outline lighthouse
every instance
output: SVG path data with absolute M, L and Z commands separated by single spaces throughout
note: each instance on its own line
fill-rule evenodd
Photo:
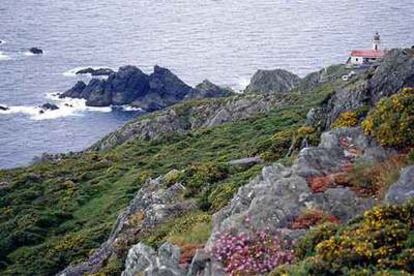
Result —
M 374 34 L 373 43 L 373 49 L 374 51 L 378 51 L 380 50 L 381 42 L 381 38 L 379 33 L 377 31 L 375 35 Z
M 358 50 L 352 50 L 351 54 L 347 62 L 346 63 L 349 67 L 354 68 L 358 68 L 365 67 L 374 66 L 383 58 L 385 54 L 384 50 L 381 49 L 381 39 L 380 35 L 377 31 L 372 41 L 372 49 Z

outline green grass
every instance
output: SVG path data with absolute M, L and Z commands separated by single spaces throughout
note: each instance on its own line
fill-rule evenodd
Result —
M 327 86 L 312 94 L 290 96 L 293 104 L 247 120 L 226 124 L 208 129 L 195 130 L 183 135 L 170 134 L 152 141 L 135 140 L 119 146 L 106 152 L 90 152 L 74 155 L 68 155 L 55 162 L 47 161 L 24 168 L 0 171 L 0 181 L 9 183 L 10 187 L 0 190 L 0 275 L 53 275 L 71 263 L 79 262 L 85 259 L 90 252 L 106 239 L 118 214 L 134 196 L 148 176 L 154 177 L 165 174 L 173 169 L 187 170 L 195 164 L 222 164 L 233 159 L 242 158 L 261 154 L 268 149 L 265 145 L 271 145 L 272 137 L 275 133 L 289 129 L 295 129 L 303 125 L 306 114 L 310 108 L 319 104 L 332 90 Z M 226 205 L 238 188 L 246 183 L 260 171 L 262 164 L 246 169 L 229 168 L 224 177 L 212 180 L 191 196 L 198 202 L 200 210 L 210 214 Z M 187 178 L 185 185 L 193 185 L 193 178 Z

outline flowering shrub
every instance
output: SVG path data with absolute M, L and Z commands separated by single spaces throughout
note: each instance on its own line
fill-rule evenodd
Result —
M 373 110 L 369 113 L 367 117 L 362 123 L 362 127 L 365 133 L 372 136 L 381 144 L 385 146 L 390 146 L 402 148 L 414 145 L 414 88 L 404 88 L 401 92 L 390 97 L 382 99 Z
M 377 275 L 387 270 L 393 270 L 399 273 L 394 275 L 412 275 L 414 271 L 414 200 L 402 205 L 379 206 L 367 211 L 363 215 L 344 226 L 328 227 L 324 225 L 312 230 L 296 244 L 295 252 L 297 257 L 301 261 L 288 269 L 288 275 Z M 368 273 L 361 274 L 364 271 Z
M 222 234 L 213 246 L 212 253 L 214 258 L 223 263 L 224 266 L 227 273 L 231 275 L 256 275 L 260 273 L 265 273 L 270 271 L 274 268 L 283 264 L 292 263 L 294 259 L 293 251 L 285 248 L 281 240 L 276 236 L 271 234 L 266 231 L 257 231 L 250 236 L 243 233 L 238 235 L 226 234 Z
M 358 123 L 358 116 L 356 112 L 350 111 L 346 111 L 342 113 L 341 113 L 335 121 L 332 126 L 332 128 L 351 127 L 353 127 L 357 125 Z

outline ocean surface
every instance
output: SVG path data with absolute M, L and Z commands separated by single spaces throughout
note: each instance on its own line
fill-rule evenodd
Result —
M 51 0 L 0 0 L 0 6 L 0 72 L 0 104 L 12 107 L 8 112 L 0 112 L 0 168 L 8 168 L 30 164 L 33 158 L 45 152 L 54 153 L 82 150 L 137 115 L 136 112 L 121 110 L 111 111 L 111 108 L 85 108 L 83 101 L 71 101 L 72 108 L 66 108 L 63 102 L 56 101 L 50 94 L 68 90 L 79 78 L 73 74 L 75 68 L 91 66 L 102 66 L 114 68 L 128 64 L 136 65 L 148 73 L 155 64 L 169 68 L 187 83 L 194 85 L 206 78 L 218 84 L 242 89 L 256 70 L 282 68 L 290 70 L 302 76 L 330 64 L 344 62 L 352 48 L 369 48 L 371 39 L 375 31 L 380 31 L 386 48 L 413 46 L 414 42 L 414 0 L 341 0 L 157 0 L 90 0 L 86 1 L 72 0 L 59 1 Z M 39 114 L 36 107 L 47 102 L 55 102 L 63 108 L 58 111 Z M 42 56 L 28 55 L 27 49 L 34 46 L 42 48 L 45 52 Z

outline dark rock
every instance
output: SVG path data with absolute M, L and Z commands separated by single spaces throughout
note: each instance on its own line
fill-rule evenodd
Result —
M 291 90 L 297 86 L 300 82 L 300 78 L 296 75 L 292 73 L 285 70 L 279 69 L 274 70 L 258 70 L 253 76 L 250 82 L 250 84 L 246 87 L 245 92 L 267 93 L 276 92 L 287 92 Z
M 90 74 L 93 76 L 108 76 L 115 72 L 112 69 L 108 68 L 102 68 L 96 69 L 89 67 L 88 68 L 82 69 L 76 72 L 76 74 Z
M 109 89 L 107 89 L 107 81 L 105 80 L 96 79 L 92 79 L 86 87 L 82 92 L 82 94 L 86 97 L 87 101 L 86 100 L 86 105 L 91 106 L 98 106 L 96 107 L 108 106 L 112 104 L 112 91 Z
M 0 111 L 6 111 L 10 109 L 6 106 L 0 105 Z
M 87 85 L 82 81 L 79 81 L 75 84 L 76 85 L 62 94 L 58 96 L 61 98 L 67 97 L 76 98 L 87 98 L 87 94 L 86 96 L 83 92 L 85 89 Z
M 56 110 L 60 108 L 57 105 L 49 103 L 46 103 L 40 106 L 40 108 L 42 108 L 44 110 Z
M 412 198 L 414 198 L 414 166 L 411 166 L 404 169 L 401 173 L 399 180 L 390 187 L 385 197 L 385 202 L 392 204 L 402 204 Z
M 208 80 L 204 80 L 204 81 L 196 86 L 195 89 L 190 92 L 186 97 L 188 99 L 212 98 L 221 97 L 227 97 L 233 95 L 234 95 L 234 91 L 228 88 L 224 88 L 216 85 L 211 82 Z
M 149 83 L 149 77 L 141 71 L 141 70 L 134 66 L 126 66 L 119 68 L 117 73 L 110 75 L 106 83 L 107 83 L 106 90 L 110 91 L 112 95 L 112 104 L 119 105 L 128 104 L 132 102 L 137 98 L 144 95 L 148 91 Z
M 43 54 L 43 50 L 39 48 L 35 47 L 33 47 L 29 49 L 29 52 L 33 54 L 40 55 L 38 54 Z

